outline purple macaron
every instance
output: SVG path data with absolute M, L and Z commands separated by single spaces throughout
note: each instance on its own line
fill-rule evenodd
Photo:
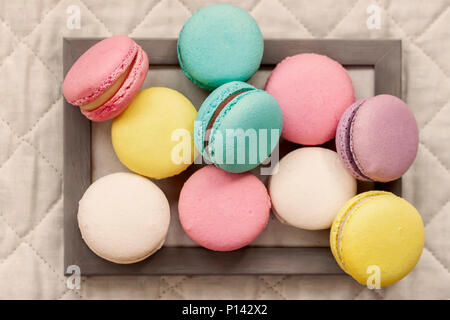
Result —
M 418 128 L 414 115 L 403 101 L 392 95 L 379 95 L 366 99 L 358 100 L 345 111 L 340 120 L 336 134 L 336 147 L 340 158 L 355 178 L 366 181 L 388 182 L 398 179 L 406 172 L 413 162 L 416 156 L 418 147 Z

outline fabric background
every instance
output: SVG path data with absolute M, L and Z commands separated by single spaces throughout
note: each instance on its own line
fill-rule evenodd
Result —
M 0 298 L 67 299 L 120 298 L 177 299 L 181 298 L 278 299 L 363 299 L 450 298 L 450 243 L 448 235 L 450 228 L 450 30 L 450 0 L 421 1 L 401 0 L 394 1 L 378 0 L 265 0 L 229 1 L 249 11 L 259 23 L 265 38 L 354 38 L 358 39 L 399 38 L 403 40 L 404 66 L 404 97 L 416 115 L 420 130 L 420 144 L 417 159 L 404 178 L 404 194 L 421 212 L 426 227 L 426 244 L 421 260 L 411 274 L 397 284 L 381 290 L 373 291 L 359 285 L 348 276 L 239 276 L 97 277 L 83 278 L 81 290 L 67 290 L 63 270 L 62 189 L 63 185 L 62 120 L 62 37 L 106 37 L 115 34 L 127 34 L 133 37 L 156 37 L 175 38 L 184 22 L 196 9 L 216 1 L 186 0 L 111 1 L 75 0 L 8 1 L 0 0 L 0 142 Z M 381 29 L 368 29 L 366 23 L 372 4 L 381 9 Z M 70 30 L 66 24 L 72 4 L 81 9 L 81 28 Z

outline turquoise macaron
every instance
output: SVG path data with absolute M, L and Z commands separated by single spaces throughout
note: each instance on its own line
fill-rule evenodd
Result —
M 261 32 L 254 18 L 246 11 L 233 5 L 225 4 L 215 4 L 199 9 L 187 20 L 179 34 L 177 47 L 179 64 L 187 77 L 196 85 L 204 89 L 213 90 L 221 85 L 231 81 L 246 81 L 258 70 L 263 54 L 264 44 Z
M 234 81 L 225 84 L 214 90 L 205 100 L 199 110 L 194 125 L 194 145 L 203 156 L 207 163 L 212 163 L 217 167 L 229 172 L 236 173 L 248 171 L 256 167 L 268 158 L 278 143 L 281 134 L 283 118 L 281 108 L 275 98 L 265 91 L 258 89 L 247 83 L 239 81 Z

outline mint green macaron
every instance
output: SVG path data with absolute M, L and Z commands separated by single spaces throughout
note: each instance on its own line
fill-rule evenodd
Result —
M 256 167 L 268 158 L 278 143 L 282 127 L 282 113 L 278 102 L 268 93 L 244 82 L 234 81 L 223 85 L 212 92 L 203 103 L 198 113 L 194 126 L 194 143 L 205 159 L 223 170 L 235 173 L 248 171 Z
M 204 7 L 196 11 L 185 23 L 179 35 L 177 48 L 179 64 L 187 77 L 195 84 L 203 89 L 212 90 L 228 82 L 236 80 L 241 81 L 246 81 L 257 71 L 261 62 L 264 47 L 262 34 L 254 18 L 246 11 L 238 7 L 227 4 L 217 4 Z

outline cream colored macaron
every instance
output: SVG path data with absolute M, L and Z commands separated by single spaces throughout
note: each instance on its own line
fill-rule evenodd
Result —
M 356 180 L 351 175 L 343 166 L 336 152 L 328 149 L 317 147 L 306 147 L 292 151 L 281 159 L 269 181 L 269 191 L 272 202 L 273 211 L 280 221 L 298 228 L 312 230 L 328 229 L 342 205 L 356 194 L 357 188 Z
M 108 175 L 101 178 L 94 182 L 86 191 L 79 203 L 78 222 L 82 237 L 89 248 L 100 257 L 115 263 L 126 264 L 138 262 L 148 257 L 160 249 L 164 242 L 167 234 L 170 220 L 170 209 L 168 201 L 163 192 L 151 181 L 141 176 L 131 173 L 120 172 Z

